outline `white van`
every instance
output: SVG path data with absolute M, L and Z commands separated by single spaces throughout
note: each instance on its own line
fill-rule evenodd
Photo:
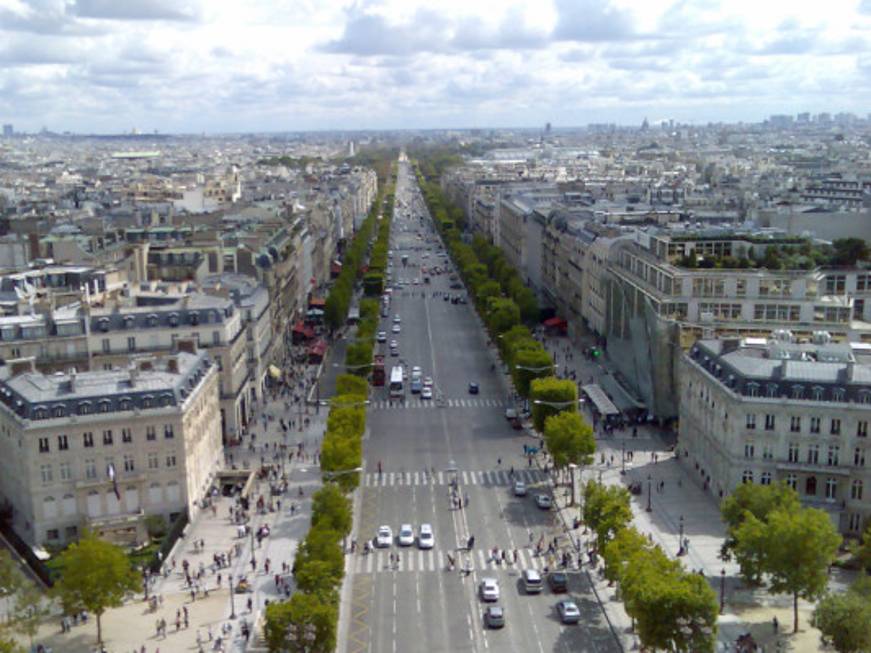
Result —
M 522 580 L 523 586 L 526 594 L 536 594 L 542 592 L 543 588 L 543 580 L 541 575 L 536 569 L 527 569 L 523 571 Z

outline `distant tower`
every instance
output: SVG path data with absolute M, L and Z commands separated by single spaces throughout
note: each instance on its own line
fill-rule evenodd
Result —
M 353 140 L 349 141 L 348 149 L 348 153 L 349 157 L 354 157 L 355 155 L 355 144 Z
M 13 137 L 14 133 L 13 124 L 3 124 L 3 138 L 9 138 Z
M 641 131 L 648 131 L 649 129 L 649 125 L 647 117 L 645 117 L 641 125 Z
M 551 123 L 549 122 L 547 122 L 545 126 L 545 134 L 548 135 L 551 133 Z

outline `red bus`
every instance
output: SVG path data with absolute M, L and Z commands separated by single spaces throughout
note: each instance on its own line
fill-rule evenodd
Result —
M 384 356 L 380 354 L 376 354 L 374 357 L 372 380 L 372 384 L 375 386 L 383 386 L 385 383 L 385 373 Z

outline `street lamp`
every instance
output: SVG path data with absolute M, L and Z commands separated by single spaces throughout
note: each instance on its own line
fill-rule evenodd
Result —
M 626 475 L 625 462 L 625 457 L 626 459 L 625 450 L 625 440 L 621 440 L 621 475 Z
M 721 571 L 720 590 L 720 601 L 719 610 L 720 614 L 724 614 L 725 600 L 725 589 L 726 569 L 722 567 Z
M 331 399 L 324 399 L 317 401 L 319 405 L 323 406 L 340 407 L 368 406 L 372 403 L 369 399 L 365 400 L 342 402 L 338 402 Z
M 234 600 L 233 575 L 231 572 L 229 575 L 229 585 L 231 604 L 231 612 L 230 619 L 236 619 Z
M 337 477 L 349 474 L 357 473 L 363 471 L 363 467 L 357 467 L 352 469 L 332 471 L 323 471 L 322 474 L 325 480 L 332 480 Z
M 579 399 L 577 400 L 557 402 L 554 402 L 542 400 L 533 400 L 533 404 L 544 405 L 549 406 L 555 408 L 566 408 L 573 405 L 583 403 L 583 400 Z
M 648 487 L 648 499 L 646 508 L 646 512 L 652 512 L 651 498 L 652 486 L 652 478 L 649 473 L 647 477 Z

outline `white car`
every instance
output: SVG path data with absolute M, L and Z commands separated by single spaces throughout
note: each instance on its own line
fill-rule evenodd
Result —
M 400 324 L 394 324 L 392 328 L 392 333 L 396 334 L 399 333 L 400 333 L 401 329 Z
M 394 324 L 397 324 L 401 323 L 401 319 L 399 315 L 397 314 L 395 314 L 393 320 Z
M 411 546 L 414 542 L 414 533 L 411 524 L 402 524 L 399 531 L 398 538 L 398 542 L 400 546 Z
M 384 331 L 379 331 L 377 335 L 377 342 L 382 343 L 386 342 L 387 338 L 387 333 Z
M 498 601 L 500 593 L 498 582 L 495 578 L 483 578 L 479 585 L 479 593 L 482 600 L 489 602 Z
M 425 377 L 423 383 L 424 387 L 432 387 L 433 385 L 433 379 L 430 377 Z
M 577 605 L 572 600 L 566 600 L 558 602 L 557 606 L 557 610 L 563 624 L 575 624 L 579 622 L 580 618 L 580 612 Z
M 420 526 L 418 538 L 418 547 L 421 549 L 432 549 L 434 546 L 434 536 L 431 524 L 425 523 Z
M 378 528 L 375 545 L 380 548 L 390 547 L 392 545 L 393 541 L 392 529 L 388 526 L 385 525 Z
M 518 497 L 522 497 L 527 495 L 527 489 L 526 484 L 522 481 L 517 480 L 514 484 L 514 495 Z
M 394 339 L 393 338 L 390 342 L 390 347 L 393 348 L 398 348 L 398 341 Z
M 421 391 L 421 399 L 431 400 L 433 396 L 432 388 L 428 386 L 424 386 Z
M 550 496 L 545 494 L 538 494 L 535 498 L 535 502 L 538 507 L 543 510 L 550 510 L 552 506 L 552 501 Z
M 413 366 L 412 368 L 412 372 L 411 372 L 413 377 L 417 376 L 418 377 L 422 375 L 422 370 L 420 366 Z

